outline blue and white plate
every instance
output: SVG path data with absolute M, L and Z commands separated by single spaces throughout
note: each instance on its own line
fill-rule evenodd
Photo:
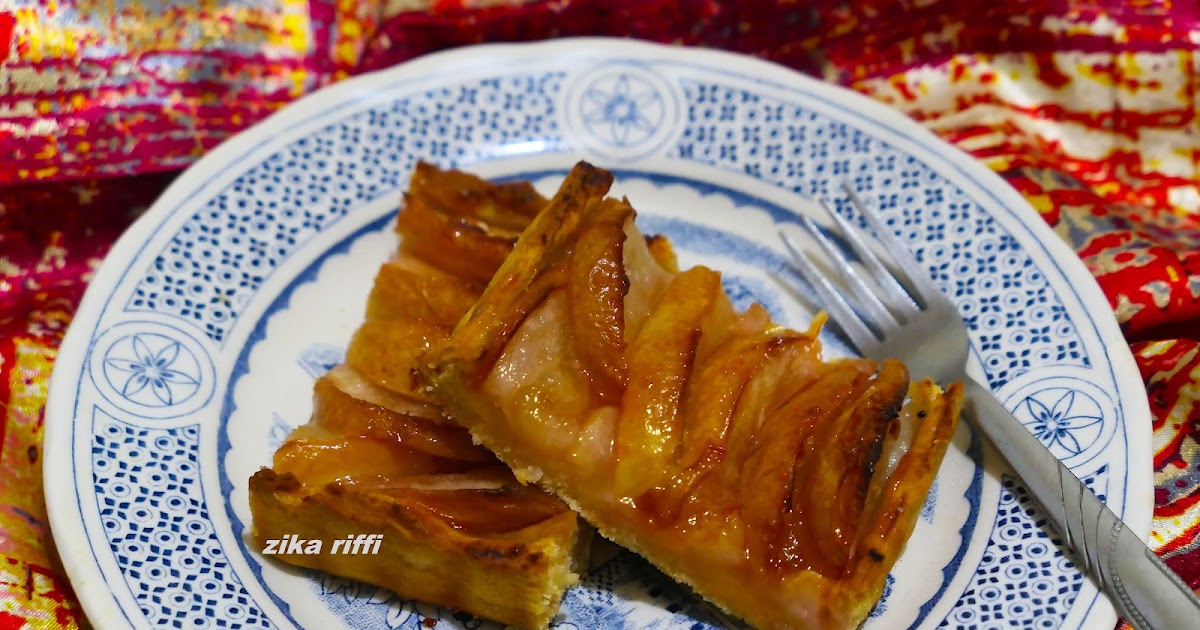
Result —
M 1083 265 L 1015 191 L 988 170 L 885 106 L 771 64 L 731 54 L 584 38 L 529 45 L 480 46 L 439 54 L 322 90 L 225 143 L 186 172 L 118 243 L 97 273 L 59 354 L 51 385 L 46 438 L 46 496 L 57 546 L 89 619 L 99 628 L 414 628 L 430 617 L 446 628 L 488 626 L 483 621 L 396 597 L 384 590 L 268 561 L 248 546 L 247 478 L 265 463 L 290 429 L 308 420 L 312 380 L 338 361 L 358 322 L 377 266 L 398 246 L 390 225 L 413 166 L 420 159 L 467 168 L 488 177 L 532 180 L 548 192 L 581 157 L 616 171 L 615 193 L 629 196 L 646 231 L 666 233 L 677 244 L 682 264 L 705 263 L 726 272 L 726 288 L 739 304 L 760 300 L 780 319 L 803 328 L 813 314 L 805 297 L 785 287 L 798 281 L 786 267 L 777 231 L 827 198 L 851 216 L 841 185 L 846 181 L 882 213 L 958 306 L 972 328 L 971 370 L 1143 536 L 1151 517 L 1150 420 L 1142 384 L 1106 301 Z M 946 459 L 921 519 L 867 628 L 1016 627 L 1112 629 L 1114 610 L 1045 530 L 1038 509 L 990 449 L 964 423 Z M 567 597 L 555 628 L 704 628 L 708 622 L 690 594 L 624 552 L 593 570 Z M 845 350 L 831 327 L 825 338 L 831 353 Z

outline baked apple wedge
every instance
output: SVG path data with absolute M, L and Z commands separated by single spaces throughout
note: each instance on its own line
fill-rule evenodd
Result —
M 711 601 L 760 628 L 841 629 L 858 626 L 881 596 L 885 579 L 910 534 L 955 428 L 962 395 L 958 383 L 943 391 L 928 379 L 912 382 L 901 362 L 858 359 L 823 360 L 817 336 L 823 317 L 805 332 L 774 325 L 760 306 L 738 313 L 721 289 L 720 274 L 703 266 L 680 271 L 657 262 L 628 202 L 604 197 L 611 174 L 580 162 L 555 197 L 533 219 L 468 314 L 418 362 L 426 394 L 514 470 L 519 480 L 538 483 L 560 496 L 608 538 L 640 554 Z

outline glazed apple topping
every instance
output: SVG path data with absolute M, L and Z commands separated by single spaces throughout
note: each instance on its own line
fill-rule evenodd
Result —
M 642 554 L 710 599 L 765 627 L 852 627 L 867 614 L 906 539 L 954 429 L 961 395 L 957 384 L 943 392 L 928 380 L 913 383 L 901 362 L 858 359 L 823 360 L 818 335 L 824 316 L 803 333 L 775 325 L 759 305 L 737 313 L 721 287 L 720 273 L 701 266 L 677 272 L 637 229 L 629 201 L 604 198 L 612 176 L 581 163 L 527 228 L 482 295 L 448 337 L 418 362 L 429 393 L 524 480 L 537 480 L 565 498 L 606 535 Z

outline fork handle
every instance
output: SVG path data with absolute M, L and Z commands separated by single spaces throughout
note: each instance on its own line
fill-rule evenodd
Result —
M 1092 574 L 1122 617 L 1139 630 L 1172 630 L 1197 626 L 1200 622 L 1200 598 L 1088 488 L 1039 441 L 989 390 L 969 377 L 964 383 L 966 413 L 1004 456 L 1045 511 L 1051 524 L 1063 537 L 1088 572 Z

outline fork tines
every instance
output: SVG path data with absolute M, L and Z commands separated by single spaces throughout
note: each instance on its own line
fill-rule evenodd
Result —
M 928 304 L 926 296 L 935 295 L 937 290 L 927 278 L 918 263 L 875 211 L 869 208 L 848 184 L 843 186 L 853 207 L 863 217 L 890 258 L 894 274 L 867 243 L 862 234 L 824 200 L 819 203 L 834 222 L 829 231 L 849 245 L 854 255 L 866 269 L 878 290 L 874 290 L 846 256 L 842 248 L 833 242 L 816 223 L 806 216 L 800 216 L 800 223 L 822 250 L 859 308 L 854 306 L 786 232 L 780 230 L 780 235 L 802 277 L 813 286 L 819 298 L 853 343 L 863 351 L 878 344 L 888 331 L 908 322 Z

